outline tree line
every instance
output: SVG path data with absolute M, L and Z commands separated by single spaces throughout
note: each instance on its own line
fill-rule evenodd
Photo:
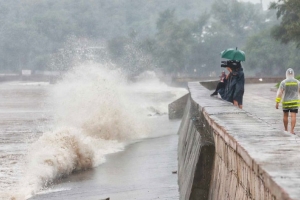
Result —
M 163 1 L 155 0 L 151 1 L 141 0 L 76 0 L 18 0 L 10 1 L 0 0 L 0 72 L 17 72 L 22 69 L 43 70 L 66 70 L 77 62 L 89 60 L 100 62 L 109 61 L 114 63 L 132 75 L 135 75 L 143 71 L 157 69 L 169 74 L 207 76 L 212 73 L 221 71 L 220 66 L 220 51 L 230 47 L 238 47 L 246 52 L 245 70 L 251 74 L 280 75 L 288 66 L 298 70 L 299 49 L 299 26 L 297 22 L 299 14 L 300 3 L 296 0 L 272 3 L 270 10 L 263 11 L 260 4 L 256 4 L 227 0 L 167 0 Z
M 178 10 L 178 16 L 182 18 L 193 18 L 196 16 L 210 4 L 203 0 L 194 1 L 192 0 L 169 0 L 163 1 L 155 0 L 151 1 L 141 0 L 75 0 L 16 0 L 10 1 L 0 0 L 0 67 L 1 71 L 16 71 L 22 69 L 44 70 L 49 69 L 57 62 L 64 63 L 64 61 L 57 61 L 57 55 L 64 56 L 71 47 L 70 46 L 76 37 L 75 48 L 78 49 L 80 45 L 89 45 L 92 47 L 99 47 L 106 43 L 109 39 L 121 37 L 126 37 L 131 33 L 136 32 L 142 37 L 153 35 L 156 31 L 155 26 L 158 12 L 171 8 Z

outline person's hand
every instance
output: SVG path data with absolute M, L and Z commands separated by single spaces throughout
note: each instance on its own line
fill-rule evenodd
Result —
M 276 109 L 278 109 L 279 105 L 279 103 L 276 103 Z

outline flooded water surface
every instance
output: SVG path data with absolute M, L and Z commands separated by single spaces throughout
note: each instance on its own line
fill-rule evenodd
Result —
M 177 175 L 172 174 L 172 170 L 177 170 L 176 152 L 177 148 L 177 132 L 180 121 L 168 121 L 167 104 L 187 93 L 186 89 L 172 88 L 159 81 L 153 72 L 148 72 L 138 77 L 135 83 L 127 81 L 120 72 L 91 65 L 76 68 L 65 75 L 63 79 L 56 84 L 13 82 L 0 84 L 0 176 L 0 199 L 59 199 L 64 195 L 64 199 L 99 199 L 108 196 L 123 200 L 125 196 L 130 199 L 155 199 L 160 197 L 164 199 L 176 199 L 178 195 L 177 186 Z

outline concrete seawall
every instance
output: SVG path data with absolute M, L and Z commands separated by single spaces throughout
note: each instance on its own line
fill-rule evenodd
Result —
M 188 99 L 183 118 L 179 131 L 178 163 L 179 167 L 178 172 L 179 180 L 180 200 L 202 200 L 206 199 L 213 200 L 221 200 L 225 199 L 232 200 L 259 200 L 300 199 L 300 171 L 299 166 L 300 156 L 299 152 L 300 144 L 296 143 L 294 137 L 289 135 L 265 122 L 250 113 L 232 106 L 232 104 L 209 96 L 211 92 L 197 82 L 193 82 L 188 84 L 190 94 Z

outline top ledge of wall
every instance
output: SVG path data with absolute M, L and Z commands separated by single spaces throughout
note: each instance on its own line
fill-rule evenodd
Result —
M 224 140 L 232 148 L 240 155 L 256 174 L 259 174 L 266 187 L 270 189 L 276 197 L 276 199 L 300 199 L 300 149 L 300 138 L 298 143 L 294 136 L 285 134 L 284 132 L 273 127 L 249 113 L 234 106 L 230 103 L 215 97 L 210 96 L 211 91 L 208 90 L 198 82 L 190 82 L 188 85 L 192 100 L 198 104 L 198 108 L 204 115 L 211 126 Z
M 252 77 L 246 77 L 245 79 L 245 83 L 248 84 L 254 84 L 271 83 L 276 83 L 280 82 L 286 78 L 284 77 L 266 77 L 262 78 Z M 204 87 L 209 90 L 215 90 L 216 87 L 219 81 L 219 79 L 214 79 L 216 80 L 210 80 L 200 81 L 199 83 Z

